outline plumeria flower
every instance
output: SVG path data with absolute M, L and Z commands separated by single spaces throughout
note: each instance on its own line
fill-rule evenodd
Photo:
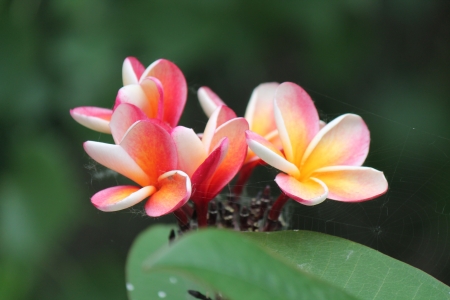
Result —
M 121 174 L 135 182 L 140 186 L 128 185 L 111 187 L 97 193 L 91 198 L 91 202 L 99 209 L 103 211 L 116 211 L 130 207 L 148 198 L 144 208 L 149 216 L 156 217 L 173 212 L 181 207 L 188 201 L 191 194 L 191 183 L 187 174 L 181 170 L 177 170 L 178 162 L 177 148 L 167 129 L 150 119 L 134 121 L 142 117 L 139 109 L 130 104 L 122 104 L 114 112 L 111 119 L 111 126 L 114 138 L 119 144 L 109 144 L 92 141 L 84 142 L 84 148 L 88 155 L 99 163 Z
M 227 185 L 240 169 L 247 153 L 247 146 L 245 136 L 245 131 L 249 129 L 247 121 L 243 118 L 237 118 L 234 112 L 229 108 L 222 105 L 217 108 L 212 114 L 207 124 L 203 135 L 201 139 L 193 130 L 185 127 L 179 126 L 173 129 L 172 135 L 178 150 L 179 169 L 184 171 L 191 179 L 192 183 L 192 192 L 191 199 L 195 202 L 199 226 L 206 226 L 207 211 L 208 203 Z
M 244 117 L 248 121 L 250 130 L 262 136 L 280 148 L 282 147 L 281 142 L 279 139 L 273 114 L 273 98 L 276 90 L 279 84 L 274 82 L 260 84 L 254 89 L 251 95 Z M 253 170 L 262 161 L 249 149 L 245 158 L 237 180 L 233 190 L 234 195 L 239 196 L 241 193 Z M 214 110 L 218 107 L 225 104 L 209 87 L 201 87 L 198 91 L 198 96 L 200 104 L 207 116 L 210 117 Z
M 315 205 L 321 203 L 327 198 L 334 200 L 349 202 L 356 202 L 369 200 L 384 194 L 387 190 L 387 181 L 383 173 L 372 168 L 361 166 L 368 155 L 370 136 L 368 129 L 361 117 L 353 114 L 345 114 L 335 119 L 320 129 L 318 113 L 309 95 L 300 86 L 287 82 L 280 85 L 277 89 L 274 100 L 274 114 L 277 127 L 284 150 L 284 154 L 274 145 L 259 135 L 250 131 L 246 132 L 248 145 L 258 156 L 268 164 L 283 172 L 277 175 L 275 181 L 281 189 L 287 196 L 300 203 L 307 205 Z
M 273 82 L 261 84 L 254 89 L 251 95 L 244 117 L 248 121 L 249 129 L 275 144 L 281 144 L 279 139 L 273 112 L 273 99 L 276 90 L 279 85 L 280 84 Z M 215 109 L 219 106 L 225 104 L 209 87 L 201 87 L 198 91 L 198 96 L 200 104 L 207 116 L 210 117 Z M 248 151 L 244 164 L 253 162 L 259 159 L 252 151 Z
M 110 123 L 113 112 L 121 103 L 130 103 L 136 106 L 142 110 L 148 118 L 161 120 L 172 127 L 176 126 L 180 118 L 186 102 L 187 96 L 187 85 L 183 74 L 179 68 L 173 63 L 164 59 L 160 59 L 151 64 L 146 70 L 135 57 L 129 57 L 124 60 L 122 71 L 123 81 L 124 86 L 118 92 L 113 110 L 109 109 L 96 107 L 78 107 L 70 111 L 73 118 L 81 124 L 93 130 L 105 133 L 111 133 Z
M 273 105 L 273 100 L 279 83 L 273 82 L 259 84 L 253 91 L 247 106 L 244 117 L 249 122 L 249 130 L 261 136 L 267 140 L 280 150 L 282 149 L 282 144 L 279 137 L 274 116 Z M 242 193 L 243 188 L 250 176 L 255 166 L 262 162 L 260 158 L 250 149 L 249 149 L 238 178 L 233 190 L 233 193 L 238 196 Z M 209 117 L 218 106 L 226 104 L 210 88 L 206 87 L 201 87 L 198 91 L 199 102 L 205 113 Z M 319 123 L 322 128 L 325 124 L 325 122 L 321 121 Z

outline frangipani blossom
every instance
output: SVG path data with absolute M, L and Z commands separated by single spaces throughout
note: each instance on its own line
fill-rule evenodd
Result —
M 249 122 L 249 130 L 261 136 L 267 140 L 280 150 L 282 149 L 282 144 L 278 132 L 274 115 L 273 100 L 279 83 L 273 82 L 259 84 L 253 91 L 247 106 L 244 117 Z M 249 149 L 233 191 L 237 197 L 241 194 L 245 184 L 249 178 L 253 170 L 262 160 L 250 149 Z M 225 104 L 209 87 L 201 87 L 198 91 L 199 102 L 205 113 L 209 117 L 218 106 Z M 319 121 L 320 126 L 323 127 L 326 122 Z
M 370 139 L 370 135 L 367 127 L 361 117 L 353 114 L 345 114 L 335 119 L 320 129 L 318 113 L 310 97 L 302 88 L 295 84 L 287 82 L 280 85 L 275 93 L 274 104 L 274 114 L 277 127 L 284 150 L 284 154 L 274 145 L 259 135 L 250 131 L 246 132 L 248 145 L 258 156 L 268 164 L 284 172 L 277 175 L 275 181 L 286 195 L 298 202 L 307 205 L 315 205 L 322 202 L 327 198 L 340 201 L 351 202 L 358 202 L 372 199 L 383 194 L 387 191 L 387 181 L 383 173 L 372 168 L 361 166 L 368 154 Z
M 230 181 L 234 177 L 241 167 L 246 156 L 247 146 L 245 139 L 245 131 L 248 130 L 248 122 L 243 118 L 237 118 L 234 112 L 229 108 L 225 106 L 219 106 L 212 114 L 206 126 L 202 139 L 191 129 L 185 127 L 179 126 L 173 129 L 172 135 L 178 150 L 179 169 L 183 170 L 191 178 L 192 186 L 192 193 L 191 198 L 196 205 L 196 210 L 200 227 L 206 225 L 206 217 L 208 204 Z
M 264 137 L 264 138 L 281 147 L 281 143 L 279 139 L 273 112 L 273 99 L 276 90 L 279 85 L 280 84 L 273 82 L 261 84 L 254 89 L 249 100 L 244 117 L 248 121 L 250 130 Z M 210 117 L 214 110 L 219 106 L 225 104 L 209 87 L 201 87 L 198 91 L 198 96 L 200 104 L 207 116 Z M 260 159 L 250 150 L 247 154 L 244 164 L 251 163 Z
M 133 180 L 138 186 L 127 185 L 108 188 L 97 193 L 91 198 L 91 202 L 99 209 L 103 211 L 115 211 L 127 208 L 149 197 L 144 209 L 149 216 L 156 217 L 175 211 L 187 202 L 191 194 L 191 183 L 187 173 L 177 169 L 178 161 L 176 146 L 168 131 L 152 120 L 142 120 L 133 123 L 126 132 L 120 130 L 112 132 L 120 136 L 114 137 L 121 141 L 116 145 L 90 141 L 84 143 L 84 148 L 88 155 L 99 163 Z M 112 116 L 112 128 L 121 128 L 121 124 L 115 126 L 116 114 L 132 109 L 133 105 L 121 104 Z
M 260 84 L 254 89 L 251 95 L 245 114 L 245 119 L 248 121 L 250 130 L 262 136 L 280 148 L 282 147 L 281 143 L 279 139 L 273 112 L 273 98 L 276 90 L 279 84 L 274 82 Z M 262 161 L 249 148 L 235 185 L 233 188 L 233 194 L 239 197 L 254 168 Z M 225 104 L 209 87 L 201 87 L 198 91 L 198 96 L 200 104 L 207 116 L 210 117 L 213 111 L 219 106 Z
M 105 133 L 111 133 L 110 122 L 113 111 L 122 103 L 130 103 L 140 108 L 148 118 L 161 120 L 172 127 L 176 126 L 179 120 L 187 99 L 187 85 L 183 74 L 179 68 L 173 63 L 164 59 L 160 59 L 151 64 L 146 70 L 135 57 L 129 57 L 124 60 L 122 71 L 123 81 L 124 86 L 118 92 L 115 103 L 114 108 L 110 109 L 95 107 L 79 107 L 71 110 L 70 112 L 73 118 L 82 125 L 94 130 Z

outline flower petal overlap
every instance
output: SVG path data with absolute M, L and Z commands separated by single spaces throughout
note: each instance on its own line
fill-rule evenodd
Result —
M 124 62 L 122 69 L 123 87 L 119 89 L 113 109 L 100 108 L 96 107 L 78 107 L 71 110 L 71 114 L 74 119 L 81 124 L 93 130 L 105 133 L 111 133 L 110 124 L 111 116 L 118 106 L 124 103 L 128 103 L 134 105 L 144 112 L 147 118 L 153 119 L 157 119 L 172 127 L 177 125 L 185 105 L 187 98 L 187 85 L 183 74 L 179 68 L 173 63 L 165 59 L 160 59 L 152 63 L 146 70 L 136 58 L 132 57 L 127 57 Z
M 128 130 L 119 144 L 114 145 L 91 141 L 85 142 L 84 147 L 88 155 L 99 163 L 131 179 L 142 187 L 130 186 L 118 186 L 101 191 L 94 195 L 91 200 L 94 205 L 103 211 L 110 211 L 127 208 L 149 197 L 150 198 L 145 207 L 148 215 L 156 217 L 172 212 L 187 202 L 191 194 L 191 186 L 190 179 L 186 173 L 177 169 L 178 161 L 176 146 L 168 131 L 151 120 L 142 120 L 134 123 Z
M 248 121 L 250 130 L 262 136 L 281 148 L 281 144 L 278 139 L 278 135 L 273 112 L 273 98 L 276 90 L 279 84 L 274 82 L 270 82 L 261 84 L 254 89 L 251 95 L 245 114 L 245 119 Z M 198 91 L 198 96 L 201 106 L 208 117 L 211 117 L 215 109 L 220 106 L 225 104 L 209 87 L 201 87 Z M 259 158 L 250 150 L 249 150 L 245 159 L 244 164 L 245 164 L 259 160 Z
M 92 159 L 134 181 L 137 185 L 118 185 L 98 192 L 90 199 L 94 206 L 103 211 L 115 211 L 127 208 L 146 199 L 145 210 L 148 215 L 155 217 L 174 212 L 182 221 L 183 229 L 193 210 L 185 205 L 190 198 L 195 204 L 199 226 L 207 226 L 208 203 L 239 173 L 238 178 L 232 192 L 237 200 L 256 165 L 264 162 L 281 171 L 274 179 L 283 193 L 273 205 L 267 218 L 275 222 L 280 210 L 289 197 L 304 205 L 316 205 L 327 199 L 348 202 L 366 201 L 378 197 L 387 191 L 388 185 L 383 173 L 372 168 L 362 166 L 368 154 L 371 134 L 362 118 L 354 114 L 345 114 L 327 123 L 321 121 L 312 99 L 299 85 L 287 82 L 281 84 L 273 82 L 260 84 L 253 90 L 245 114 L 245 118 L 239 118 L 209 87 L 201 87 L 198 91 L 198 98 L 203 109 L 209 118 L 203 133 L 197 135 L 192 129 L 177 125 L 183 111 L 187 97 L 187 85 L 183 74 L 177 66 L 168 60 L 162 59 L 156 61 L 146 68 L 135 57 L 127 57 L 122 66 L 123 87 L 119 89 L 113 108 L 77 107 L 70 111 L 73 118 L 82 125 L 100 132 L 112 134 L 114 144 L 91 141 L 84 142 L 84 149 Z
M 223 105 L 217 108 L 210 117 L 205 129 L 202 139 L 190 129 L 180 126 L 173 129 L 172 135 L 178 150 L 179 168 L 184 171 L 191 177 L 192 185 L 192 193 L 191 198 L 196 204 L 199 222 L 202 226 L 206 220 L 206 209 L 208 202 L 212 200 L 231 180 L 237 173 L 241 167 L 246 156 L 247 146 L 245 139 L 245 131 L 249 129 L 247 121 L 243 118 L 236 118 L 234 112 L 229 108 Z
M 293 83 L 285 82 L 278 87 L 274 99 L 274 112 L 276 124 L 283 147 L 284 155 L 272 143 L 263 137 L 251 131 L 246 132 L 247 143 L 252 150 L 268 164 L 286 173 L 278 174 L 275 180 L 284 193 L 296 201 L 306 205 L 314 205 L 323 201 L 327 198 L 340 201 L 352 202 L 369 200 L 381 195 L 387 191 L 387 181 L 382 172 L 366 167 L 361 166 L 368 154 L 370 139 L 370 133 L 361 117 L 353 114 L 347 114 L 339 117 L 322 127 L 319 123 L 318 113 L 309 95 L 300 87 Z

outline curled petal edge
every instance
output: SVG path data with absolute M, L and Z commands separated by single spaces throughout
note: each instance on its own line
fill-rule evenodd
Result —
M 299 181 L 293 177 L 283 173 L 281 173 L 276 176 L 275 181 L 283 192 L 292 199 L 304 205 L 311 206 L 316 205 L 326 200 L 328 193 L 328 189 L 325 183 L 320 180 L 316 178 L 310 177 L 308 181 L 302 182 Z
M 198 89 L 197 94 L 199 101 L 200 104 L 207 117 L 210 117 L 217 107 L 218 107 L 225 104 L 211 89 L 205 86 Z
M 181 70 L 171 61 L 164 59 L 158 59 L 149 66 L 142 74 L 139 82 L 143 82 L 145 78 L 151 76 L 159 79 L 162 84 L 164 92 L 164 108 L 162 120 L 168 123 L 171 127 L 175 127 L 177 125 L 183 111 L 187 98 L 187 85 L 186 80 Z
M 94 195 L 91 199 L 92 204 L 98 209 L 107 212 L 111 212 L 125 209 L 130 207 L 140 202 L 154 193 L 157 189 L 153 186 L 148 186 L 141 188 L 133 186 L 116 186 L 100 191 Z
M 172 212 L 181 207 L 189 200 L 192 191 L 190 178 L 187 174 L 179 170 L 174 170 L 162 174 L 158 179 L 159 188 L 150 198 L 146 203 L 145 208 L 147 215 L 154 217 L 158 217 Z
M 90 129 L 103 133 L 111 134 L 110 126 L 110 120 L 113 112 L 112 110 L 103 108 L 85 106 L 87 107 L 78 107 L 70 110 L 70 115 L 71 113 L 72 118 L 80 124 Z

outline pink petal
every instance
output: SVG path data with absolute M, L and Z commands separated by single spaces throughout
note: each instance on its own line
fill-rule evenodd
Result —
M 317 170 L 311 175 L 316 178 L 317 178 L 325 183 L 329 190 L 328 198 L 334 200 L 350 202 L 359 202 L 373 199 L 387 192 L 388 184 L 383 172 L 371 168 L 365 167 L 343 166 L 335 166 L 333 167 L 328 167 Z
M 139 185 L 144 186 L 151 185 L 147 175 L 130 156 L 121 146 L 91 141 L 86 141 L 83 145 L 86 152 L 91 158 L 102 165 L 127 177 L 139 184 Z
M 148 176 L 151 183 L 146 185 L 157 185 L 157 180 L 160 175 L 171 170 L 177 169 L 177 156 L 176 145 L 168 132 L 162 127 L 156 124 L 151 120 L 137 121 L 128 131 L 124 137 L 120 145 L 140 167 Z
M 226 122 L 237 117 L 233 110 L 226 106 L 222 105 L 217 108 L 213 113 L 209 119 L 207 123 L 202 137 L 202 141 L 206 150 L 209 151 L 211 146 L 211 142 L 215 133 L 217 128 Z
M 148 186 L 141 188 L 133 186 L 116 186 L 114 187 L 108 188 L 97 193 L 91 198 L 91 201 L 94 206 L 100 210 L 107 212 L 117 211 L 128 208 L 140 202 L 155 192 L 156 188 L 152 186 Z
M 136 122 L 140 120 L 146 120 L 147 116 L 139 108 L 134 105 L 128 103 L 124 103 L 116 107 L 112 116 L 110 124 L 111 132 L 114 140 L 117 145 L 122 141 L 123 137 L 130 127 Z
M 119 91 L 116 100 L 114 109 L 119 105 L 123 103 L 129 103 L 134 105 L 141 109 L 145 113 L 148 118 L 155 118 L 162 119 L 163 111 L 163 89 L 160 81 L 156 78 L 151 77 L 147 77 L 139 84 L 132 84 L 122 87 Z
M 324 167 L 340 165 L 357 166 L 361 166 L 368 154 L 370 140 L 370 134 L 366 125 L 360 116 L 350 114 L 346 114 L 335 119 L 326 125 L 314 138 L 308 147 L 303 158 L 301 171 L 303 176 L 306 176 L 315 170 Z
M 157 192 L 153 194 L 147 202 L 145 208 L 147 215 L 154 217 L 158 217 L 170 213 L 183 206 L 189 199 L 191 195 L 191 183 L 189 177 L 182 171 L 177 170 L 167 172 L 160 176 L 158 179 L 159 188 Z
M 74 120 L 86 127 L 90 129 L 104 133 L 111 133 L 109 125 L 112 113 L 112 110 L 103 108 L 86 106 L 84 107 L 78 107 L 71 110 L 70 109 L 70 113 Z
M 160 80 L 154 77 L 147 77 L 141 80 L 140 84 L 146 96 L 148 101 L 152 107 L 152 111 L 156 113 L 154 117 L 158 119 L 163 120 L 164 110 L 164 89 Z
M 192 129 L 187 128 L 185 127 L 179 126 L 174 128 L 171 134 L 173 138 L 177 148 L 178 156 L 178 169 L 179 169 L 185 172 L 191 177 L 195 171 L 205 159 L 207 155 L 202 142 Z
M 120 104 L 127 103 L 132 104 L 136 106 L 144 112 L 147 117 L 151 118 L 155 118 L 157 113 L 154 109 L 153 105 L 147 100 L 147 97 L 142 87 L 138 84 L 131 84 L 120 88 L 116 97 L 114 108 L 115 110 Z
M 191 199 L 196 203 L 204 202 L 208 202 L 214 198 L 220 191 L 224 186 L 215 186 L 211 184 L 212 178 L 217 169 L 226 156 L 229 148 L 229 143 L 228 138 L 222 138 L 222 139 L 217 146 L 208 156 L 204 161 L 197 169 L 194 173 L 192 177 L 193 193 Z
M 211 179 L 209 192 L 213 191 L 210 189 L 213 188 L 214 193 L 219 193 L 222 188 L 226 186 L 237 173 L 241 167 L 245 159 L 248 147 L 246 142 L 245 131 L 248 130 L 248 122 L 243 118 L 235 118 L 221 125 L 216 131 L 211 143 L 211 147 L 216 147 L 224 137 L 227 137 L 229 141 L 229 147 L 226 156 L 223 160 Z
M 123 85 L 136 84 L 138 84 L 141 76 L 145 69 L 143 65 L 139 62 L 139 60 L 134 57 L 127 57 L 124 61 L 122 68 Z
M 245 115 L 245 119 L 249 122 L 250 130 L 262 136 L 263 136 L 275 130 L 276 130 L 276 124 L 274 116 L 273 105 L 275 93 L 279 85 L 280 84 L 272 82 L 273 83 L 264 83 L 255 88 L 252 94 L 247 107 Z
M 280 137 L 287 160 L 299 166 L 305 150 L 310 142 L 319 130 L 319 119 L 317 111 L 309 95 L 299 86 L 293 83 L 287 82 L 280 84 L 275 95 L 274 111 L 276 122 Z
M 147 77 L 149 76 L 158 78 L 161 82 L 164 90 L 164 107 L 163 120 L 173 127 L 177 125 L 183 111 L 187 97 L 187 86 L 185 78 L 180 69 L 173 63 L 164 59 L 159 59 L 153 63 L 145 70 L 140 79 L 140 83 Z
M 304 181 L 300 181 L 293 177 L 282 173 L 277 175 L 275 180 L 278 185 L 282 191 L 292 199 L 302 204 L 310 206 L 318 204 L 322 202 L 327 198 L 328 192 L 327 186 L 321 181 L 315 178 L 311 178 Z
M 225 104 L 210 88 L 206 87 L 202 87 L 200 88 L 199 88 L 197 93 L 200 104 L 207 117 L 210 117 L 214 111 L 218 107 Z
M 250 149 L 260 158 L 265 162 L 275 168 L 289 174 L 293 176 L 299 176 L 300 172 L 296 166 L 285 159 L 284 155 L 272 144 L 268 141 L 262 137 L 250 131 L 246 131 L 246 135 L 247 143 Z

